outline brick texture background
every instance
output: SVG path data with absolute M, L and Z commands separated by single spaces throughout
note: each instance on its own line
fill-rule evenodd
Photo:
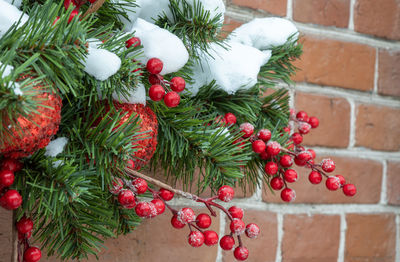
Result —
M 315 148 L 319 160 L 330 155 L 337 163 L 337 171 L 358 187 L 358 195 L 353 198 L 346 198 L 339 192 L 328 192 L 323 185 L 312 185 L 308 182 L 306 169 L 298 168 L 299 180 L 291 186 L 298 192 L 296 202 L 284 205 L 278 196 L 263 188 L 234 201 L 245 209 L 245 222 L 254 221 L 261 226 L 262 232 L 258 240 L 244 240 L 250 251 L 249 262 L 400 262 L 400 8 L 400 0 L 226 0 L 227 7 L 225 31 L 230 31 L 255 17 L 280 16 L 295 22 L 303 36 L 304 54 L 296 64 L 302 70 L 294 77 L 296 88 L 290 88 L 292 99 L 291 104 L 299 110 L 304 110 L 320 118 L 320 127 L 305 138 L 305 145 Z M 186 245 L 186 230 L 174 230 L 169 224 L 169 216 L 165 215 L 145 222 L 139 229 L 130 235 L 105 242 L 107 247 L 100 255 L 100 261 L 121 262 L 150 262 L 154 261 L 173 262 L 195 261 L 202 262 L 234 262 L 233 253 L 214 248 L 201 247 L 197 250 Z M 11 213 L 0 210 L 0 261 L 10 262 Z M 228 231 L 225 217 L 221 215 L 213 221 L 215 230 L 221 235 Z M 53 258 L 42 261 L 59 261 Z

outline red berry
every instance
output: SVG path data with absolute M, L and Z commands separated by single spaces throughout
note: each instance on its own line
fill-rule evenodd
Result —
M 224 117 L 227 124 L 230 125 L 236 124 L 237 120 L 235 115 L 232 113 L 226 113 Z
M 22 234 L 18 232 L 18 239 L 20 240 L 29 239 L 32 235 L 32 231 L 27 232 L 29 233 L 23 234 Z
M 267 150 L 266 148 L 267 153 L 271 156 L 275 156 L 279 154 L 281 149 L 281 145 L 278 142 L 274 141 L 269 141 L 267 144 Z
M 304 166 L 308 163 L 307 162 L 301 159 L 300 159 L 296 156 L 294 160 L 295 164 L 298 166 Z
M 68 18 L 68 23 L 70 23 L 73 19 L 73 18 L 79 14 L 79 11 L 76 7 L 71 13 L 69 19 Z
M 307 149 L 307 150 L 311 155 L 313 160 L 314 159 L 316 158 L 316 154 L 314 150 L 312 149 Z
M 341 175 L 335 175 L 338 179 L 339 177 L 340 185 L 343 186 L 347 183 L 346 182 L 345 178 Z
M 136 204 L 135 210 L 136 214 L 140 217 L 144 218 L 145 217 L 149 217 L 152 211 L 150 206 L 148 202 L 140 202 Z
M 190 223 L 194 221 L 195 221 L 196 215 L 195 217 L 195 212 L 190 208 L 182 208 L 182 209 L 178 211 L 177 215 L 177 219 L 182 223 Z
M 163 63 L 160 59 L 156 58 L 152 58 L 148 60 L 146 67 L 148 71 L 152 74 L 158 74 L 162 71 L 163 67 Z
M 220 247 L 224 250 L 231 250 L 235 244 L 235 241 L 233 237 L 229 235 L 227 235 L 223 236 L 220 240 Z
M 0 203 L 3 208 L 10 210 L 14 210 L 18 208 L 22 203 L 22 197 L 17 190 L 8 190 L 0 199 Z
M 298 129 L 301 135 L 302 134 L 307 134 L 309 133 L 311 129 L 311 125 L 307 123 L 304 122 L 300 122 L 298 128 Z
M 183 228 L 185 225 L 185 224 L 180 222 L 177 218 L 177 215 L 174 215 L 171 219 L 171 224 L 174 228 L 179 229 Z
M 261 139 L 254 141 L 252 144 L 252 148 L 254 152 L 259 154 L 265 151 L 266 147 L 265 142 L 262 140 Z
M 231 220 L 230 227 L 231 232 L 237 235 L 240 235 L 244 233 L 246 226 L 244 222 L 240 219 L 236 218 L 234 218 L 232 222 Z
M 254 132 L 254 126 L 251 124 L 247 122 L 240 124 L 240 130 L 242 131 L 244 139 L 245 138 L 247 138 L 251 136 Z
M 1 171 L 0 172 L 0 186 L 7 187 L 11 186 L 14 182 L 14 172 L 13 172 L 9 170 L 3 170 Z
M 222 201 L 227 202 L 231 201 L 234 197 L 234 189 L 231 187 L 227 185 L 223 185 L 225 186 L 220 187 L 218 191 L 218 199 Z
M 133 187 L 136 189 L 136 193 L 138 194 L 142 194 L 146 192 L 148 188 L 148 184 L 147 183 L 144 179 L 140 178 L 135 178 L 132 182 Z
M 159 101 L 163 99 L 165 95 L 165 91 L 163 87 L 161 85 L 155 84 L 157 85 L 152 85 L 149 90 L 149 97 L 154 101 Z
M 133 160 L 132 159 L 128 159 L 126 163 L 127 163 L 127 167 L 134 170 L 135 168 L 135 164 Z M 88 163 L 90 163 L 89 160 Z
M 126 206 L 128 206 L 132 208 L 131 206 L 134 204 L 135 204 L 135 197 L 134 193 L 130 190 L 124 190 L 120 192 L 118 196 L 118 200 L 121 205 L 125 207 Z
M 296 196 L 296 194 L 294 190 L 289 188 L 286 188 L 281 191 L 281 199 L 286 202 L 290 202 L 294 200 L 295 200 Z
M 262 160 L 268 160 L 270 157 L 266 151 L 262 151 L 264 152 L 260 153 L 260 155 L 259 155 Z
M 297 145 L 302 143 L 303 139 L 303 136 L 299 133 L 295 132 L 297 133 L 293 133 L 292 135 L 292 139 L 293 143 Z
M 166 201 L 168 201 L 172 200 L 174 196 L 174 192 L 172 192 L 166 189 L 163 188 L 159 190 L 159 196 Z
M 228 209 L 228 210 L 232 217 L 235 218 L 242 219 L 244 214 L 244 213 L 243 209 L 236 206 L 233 206 Z
M 64 0 L 64 4 L 63 2 L 64 6 L 64 7 L 67 11 L 70 6 L 71 5 L 75 6 L 75 4 L 73 0 Z
M 312 159 L 312 154 L 308 151 L 301 151 L 301 152 L 297 154 L 296 159 L 297 157 L 299 161 L 303 161 L 306 162 Z
M 269 141 L 271 138 L 271 131 L 267 129 L 262 129 L 257 133 L 257 137 L 265 142 Z
M 346 196 L 353 196 L 355 195 L 357 191 L 356 187 L 352 184 L 345 184 L 343 187 L 343 191 Z
M 319 184 L 322 180 L 322 176 L 319 172 L 315 171 L 311 171 L 308 178 L 309 178 L 309 181 L 313 184 Z
M 335 169 L 335 162 L 333 160 L 329 159 L 323 159 L 321 163 L 321 166 L 324 171 L 329 173 L 334 171 Z
M 282 167 L 291 167 L 293 164 L 293 158 L 289 155 L 284 155 L 280 157 L 280 163 Z
M 299 111 L 296 115 L 297 120 L 305 122 L 308 122 L 309 118 L 307 113 L 303 111 Z
M 188 242 L 191 246 L 195 247 L 199 247 L 203 245 L 205 239 L 203 233 L 202 233 L 199 231 L 193 231 L 189 234 L 188 238 Z
M 24 262 L 36 262 L 40 260 L 42 255 L 41 254 L 41 250 L 39 248 L 35 247 L 29 247 L 24 253 L 23 259 L 24 257 Z
M 252 239 L 257 238 L 258 234 L 259 236 L 260 230 L 260 229 L 258 225 L 253 223 L 251 223 L 246 226 L 245 234 L 246 232 L 247 237 L 252 238 Z
M 21 170 L 23 166 L 21 162 L 15 159 L 9 158 L 4 158 L 1 164 L 1 169 L 4 170 L 9 170 L 15 173 Z
M 219 238 L 217 233 L 214 231 L 208 230 L 204 232 L 204 243 L 208 246 L 212 246 L 218 243 Z
M 317 128 L 319 125 L 319 119 L 316 117 L 310 117 L 308 121 L 309 125 L 310 123 L 311 128 Z
M 297 172 L 293 169 L 287 169 L 284 174 L 284 178 L 287 182 L 292 183 L 296 181 L 298 177 L 298 176 Z
M 109 192 L 115 195 L 118 195 L 121 191 L 123 188 L 124 184 L 122 179 L 120 178 L 114 177 L 112 182 L 112 186 L 109 186 Z
M 173 77 L 170 82 L 171 82 L 171 84 L 170 86 L 173 91 L 178 92 L 182 92 L 185 88 L 185 84 L 186 86 L 185 80 L 181 77 Z
M 163 80 L 163 76 L 162 76 L 158 74 L 159 75 L 150 74 L 148 78 L 150 84 L 153 85 L 159 85 L 161 84 Z
M 29 218 L 23 217 L 16 223 L 16 227 L 19 233 L 24 234 L 28 233 L 28 232 L 32 231 L 33 227 L 33 223 L 31 219 Z
M 137 47 L 141 45 L 141 40 L 137 37 L 133 37 L 129 39 L 126 42 L 126 47 L 129 48 L 133 45 L 133 47 Z
M 267 174 L 271 176 L 275 175 L 278 171 L 278 165 L 276 163 L 272 162 L 268 162 L 267 164 L 266 162 L 265 169 L 264 167 L 266 174 Z
M 249 256 L 249 252 L 247 248 L 242 246 L 239 246 L 235 248 L 234 252 L 234 256 L 237 260 L 241 261 L 245 261 L 248 257 Z
M 335 191 L 340 188 L 340 180 L 339 178 L 334 176 L 330 176 L 326 181 L 326 186 L 329 190 L 334 191 Z
M 153 203 L 157 211 L 157 215 L 159 215 L 163 213 L 164 213 L 165 209 L 165 205 L 163 201 L 159 199 L 153 199 L 151 202 Z
M 196 221 L 197 226 L 204 229 L 209 227 L 210 226 L 212 222 L 211 218 L 208 214 L 202 213 L 197 216 Z
M 180 95 L 177 93 L 173 91 L 171 91 L 166 94 L 164 98 L 164 102 L 166 106 L 171 108 L 176 107 L 179 105 L 180 101 Z
M 271 188 L 275 190 L 281 190 L 283 188 L 284 184 L 284 182 L 282 178 L 278 177 L 273 177 L 275 178 L 271 179 L 270 184 Z
M 98 0 L 90 0 L 88 1 L 92 4 L 96 2 Z

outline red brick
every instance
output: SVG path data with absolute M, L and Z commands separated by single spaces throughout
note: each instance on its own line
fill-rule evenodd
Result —
M 242 239 L 244 244 L 249 250 L 250 255 L 249 256 L 248 261 L 255 262 L 275 262 L 277 239 L 277 219 L 275 214 L 269 212 L 249 210 L 245 210 L 244 219 L 243 219 L 245 223 L 255 223 L 259 226 L 261 230 L 260 234 L 257 239 L 248 239 L 245 235 Z M 235 261 L 232 251 L 223 251 L 223 262 L 230 262 Z M 227 221 L 227 227 L 225 231 L 227 235 L 229 231 L 229 221 Z
M 303 142 L 305 145 L 335 147 L 344 148 L 348 146 L 350 133 L 350 105 L 346 99 L 342 98 L 337 98 L 314 94 L 309 94 L 300 92 L 296 92 L 295 103 L 296 108 L 298 111 L 302 110 L 307 112 L 311 116 L 315 116 L 319 118 L 320 124 L 318 128 L 311 130 L 310 134 L 305 135 Z
M 348 197 L 343 194 L 341 190 L 335 191 L 329 191 L 325 185 L 325 177 L 319 185 L 312 185 L 308 179 L 309 169 L 304 167 L 296 167 L 299 177 L 296 182 L 288 184 L 288 186 L 296 191 L 296 200 L 289 204 L 314 203 L 326 204 L 335 203 L 358 203 L 369 204 L 378 203 L 380 200 L 382 177 L 382 164 L 376 161 L 364 159 L 345 157 L 339 157 L 335 156 L 331 158 L 336 162 L 336 169 L 333 174 L 341 174 L 346 178 L 347 182 L 355 184 L 357 188 L 357 194 L 353 197 Z M 268 187 L 263 194 L 263 200 L 267 202 L 280 203 L 284 203 L 280 198 L 280 192 L 275 191 L 275 194 L 271 193 Z M 317 156 L 317 162 L 324 158 L 329 156 Z
M 400 40 L 400 2 L 397 0 L 357 0 L 354 9 L 354 25 L 355 31 L 362 33 L 369 34 L 377 36 L 396 40 Z
M 329 39 L 325 38 L 320 38 L 316 36 L 306 35 L 301 41 L 304 45 L 304 52 L 300 60 L 296 61 L 295 65 L 301 69 L 294 78 L 295 81 L 312 83 L 320 85 L 325 85 L 365 91 L 371 91 L 374 86 L 375 57 L 376 53 L 375 49 L 366 45 Z
M 0 261 L 11 261 L 12 251 L 12 213 L 11 211 L 7 211 L 0 207 Z
M 239 6 L 248 7 L 254 9 L 262 10 L 276 15 L 282 16 L 286 16 L 287 2 L 288 1 L 278 0 L 250 0 L 252 1 L 246 0 L 232 0 L 232 3 Z
M 382 262 L 395 262 L 396 238 L 396 233 L 395 216 L 391 214 L 361 215 L 363 214 L 350 214 L 346 216 L 347 223 L 345 257 L 345 262 L 373 262 L 377 261 Z
M 394 205 L 400 205 L 400 189 L 399 191 L 400 185 L 400 162 L 390 161 L 389 160 L 387 167 L 387 195 L 388 203 Z
M 223 37 L 225 37 L 235 29 L 243 24 L 243 22 L 235 19 L 231 17 L 227 16 L 225 16 L 224 25 L 222 29 L 222 33 Z
M 301 262 L 305 261 L 310 262 L 318 262 L 322 261 L 327 262 L 336 262 L 337 258 L 340 238 L 340 217 L 336 215 L 335 216 L 323 215 L 314 215 L 310 216 L 303 214 L 298 215 L 284 215 L 284 231 L 282 243 L 282 257 L 284 262 Z
M 294 0 L 293 5 L 293 16 L 294 20 L 301 22 L 318 24 L 326 26 L 347 27 L 349 22 L 350 8 L 350 0 Z
M 394 52 L 383 50 L 379 51 L 379 75 L 378 88 L 378 92 L 383 95 L 396 96 L 400 96 L 400 52 Z
M 394 151 L 398 151 L 400 148 L 400 138 L 399 134 L 400 126 L 400 109 L 381 106 L 363 104 L 357 105 L 356 135 L 356 146 L 366 147 L 377 150 Z

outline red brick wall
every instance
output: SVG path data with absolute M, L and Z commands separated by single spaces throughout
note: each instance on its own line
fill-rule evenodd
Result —
M 262 227 L 262 233 L 258 240 L 244 240 L 251 253 L 248 261 L 255 262 L 391 262 L 400 261 L 400 41 L 400 0 L 227 0 L 226 22 L 232 25 L 226 29 L 231 30 L 254 17 L 281 16 L 293 20 L 303 34 L 304 55 L 297 65 L 302 69 L 295 78 L 297 82 L 296 89 L 289 89 L 293 96 L 291 103 L 298 109 L 303 109 L 320 118 L 321 126 L 305 139 L 306 144 L 315 148 L 320 158 L 330 155 L 336 160 L 339 172 L 358 187 L 358 195 L 353 198 L 346 198 L 339 192 L 328 192 L 322 185 L 314 186 L 307 182 L 306 171 L 299 169 L 300 177 L 293 187 L 297 192 L 296 203 L 283 204 L 277 195 L 258 189 L 251 197 L 235 200 L 246 208 L 245 221 L 254 221 Z M 189 261 L 207 262 L 220 261 L 229 262 L 234 260 L 231 253 L 212 248 L 202 247 L 195 250 L 186 244 L 186 230 L 173 230 L 169 224 L 169 214 L 145 222 L 138 230 L 128 236 L 106 242 L 107 249 L 101 254 L 100 261 L 172 262 Z M 9 261 L 10 231 L 10 213 L 0 210 L 0 261 Z M 214 220 L 214 228 L 222 235 L 227 232 L 225 218 L 222 216 Z

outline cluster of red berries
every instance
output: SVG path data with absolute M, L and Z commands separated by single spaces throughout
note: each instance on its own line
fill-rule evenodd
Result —
M 21 244 L 25 247 L 24 250 L 23 261 L 26 262 L 36 262 L 40 260 L 42 255 L 41 251 L 38 247 L 30 246 L 28 239 L 31 237 L 33 228 L 33 222 L 30 218 L 26 218 L 24 215 L 16 224 L 16 226 L 18 233 L 19 244 Z
M 178 106 L 180 102 L 180 97 L 179 93 L 185 89 L 186 84 L 185 80 L 181 77 L 174 77 L 169 81 L 165 80 L 160 74 L 163 68 L 163 63 L 160 59 L 156 58 L 152 58 L 148 60 L 146 67 L 147 70 L 150 74 L 148 78 L 150 84 L 152 85 L 149 90 L 149 97 L 154 101 L 159 101 L 164 100 L 165 105 L 172 108 Z M 166 93 L 165 88 L 167 91 Z
M 0 168 L 0 206 L 8 210 L 14 210 L 21 206 L 22 202 L 22 197 L 17 190 L 8 188 L 13 185 L 15 177 L 15 172 L 22 170 L 22 164 L 18 160 L 7 158 L 2 161 Z
M 84 0 L 64 0 L 64 7 L 67 11 L 72 4 L 74 8 L 75 7 L 73 11 L 71 13 L 68 22 L 69 23 L 71 22 L 73 18 L 79 14 L 79 8 L 88 1 Z M 98 0 L 88 0 L 92 5 L 94 3 Z M 53 25 L 58 21 L 60 17 L 57 17 L 53 23 Z

